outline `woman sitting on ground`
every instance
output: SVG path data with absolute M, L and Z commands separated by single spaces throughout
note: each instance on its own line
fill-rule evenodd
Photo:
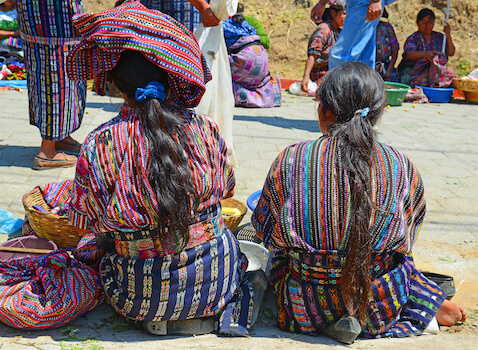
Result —
M 309 79 L 315 82 L 319 85 L 322 78 L 324 77 L 328 70 L 328 63 L 329 55 L 336 41 L 340 31 L 344 24 L 346 14 L 345 5 L 345 1 L 340 0 L 330 1 L 330 6 L 323 16 L 324 22 L 320 23 L 310 37 L 308 47 L 308 58 L 306 62 L 303 79 L 301 85 L 301 91 L 308 92 Z
M 265 108 L 270 107 L 279 107 L 281 104 L 281 87 L 279 75 L 270 75 L 268 67 L 268 55 L 261 43 L 261 39 L 257 33 L 255 28 L 246 21 L 242 13 L 238 13 L 223 22 L 224 35 L 231 69 L 234 97 L 236 106 Z
M 0 45 L 8 47 L 16 51 L 21 51 L 21 43 L 19 26 L 17 18 L 17 12 L 15 6 L 15 0 L 0 0 Z
M 432 10 L 425 8 L 418 13 L 416 22 L 418 27 L 418 31 L 409 36 L 405 42 L 404 49 L 403 58 L 399 66 L 400 81 L 413 87 L 417 85 L 429 87 L 447 87 L 451 85 L 453 79 L 456 75 L 453 71 L 445 66 L 448 61 L 448 57 L 454 56 L 455 52 L 455 48 L 451 36 L 451 29 L 449 23 L 445 24 L 444 28 L 445 36 L 441 33 L 433 31 L 435 20 L 435 15 Z M 446 35 L 445 52 L 442 54 L 443 42 Z
M 363 63 L 351 62 L 327 72 L 317 93 L 319 126 L 324 136 L 316 140 L 298 143 L 283 150 L 272 165 L 253 216 L 252 221 L 265 246 L 274 251 L 271 278 L 277 297 L 279 327 L 286 331 L 330 336 L 344 343 L 351 343 L 360 334 L 367 338 L 404 337 L 422 333 L 435 316 L 439 323 L 448 326 L 467 318 L 463 308 L 446 300 L 440 288 L 416 269 L 413 261 L 412 248 L 425 215 L 425 203 L 423 183 L 415 166 L 404 154 L 389 146 L 377 141 L 373 129 L 383 112 L 386 99 L 384 83 L 379 74 Z
M 94 232 L 100 245 L 107 251 L 99 266 L 105 293 L 110 304 L 125 318 L 142 323 L 153 334 L 181 333 L 188 330 L 178 326 L 178 320 L 198 320 L 196 325 L 187 324 L 196 332 L 202 333 L 214 330 L 215 317 L 219 316 L 219 332 L 229 334 L 246 334 L 249 325 L 251 285 L 243 279 L 248 259 L 240 252 L 237 240 L 222 220 L 220 200 L 233 195 L 235 183 L 233 170 L 229 163 L 226 146 L 214 121 L 190 109 L 198 104 L 205 90 L 205 83 L 210 80 L 210 74 L 195 38 L 187 28 L 161 12 L 149 10 L 137 2 L 132 2 L 101 13 L 74 17 L 74 23 L 84 38 L 70 53 L 67 64 L 68 73 L 72 79 L 90 79 L 97 76 L 97 92 L 103 92 L 101 83 L 111 79 L 127 103 L 117 117 L 102 125 L 88 135 L 79 154 L 68 220 L 82 233 Z
M 395 64 L 398 58 L 399 44 L 393 27 L 391 23 L 387 21 L 389 15 L 386 9 L 384 9 L 381 20 L 379 22 L 376 29 L 376 53 L 375 68 L 385 81 L 398 82 L 398 75 L 395 69 Z

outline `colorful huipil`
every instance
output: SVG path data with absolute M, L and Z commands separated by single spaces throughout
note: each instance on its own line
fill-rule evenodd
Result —
M 87 86 L 85 81 L 72 81 L 68 78 L 65 67 L 66 57 L 73 46 L 79 42 L 78 33 L 72 23 L 72 15 L 83 12 L 82 0 L 43 1 L 37 0 L 16 0 L 19 26 L 23 43 L 23 47 L 27 77 L 30 119 L 30 124 L 37 126 L 43 139 L 54 141 L 62 140 L 80 127 L 85 106 Z
M 272 278 L 278 301 L 278 323 L 280 328 L 289 331 L 317 335 L 347 312 L 342 296 L 340 283 L 349 235 L 349 224 L 351 215 L 350 180 L 341 161 L 336 139 L 325 136 L 317 140 L 300 143 L 290 146 L 280 153 L 271 168 L 252 219 L 259 236 L 263 238 L 265 246 L 276 251 L 272 269 Z M 415 268 L 411 253 L 412 247 L 425 215 L 425 202 L 423 184 L 418 171 L 406 156 L 385 144 L 375 142 L 372 174 L 372 201 L 380 205 L 380 210 L 372 209 L 371 215 L 370 232 L 372 236 L 372 279 L 370 297 L 362 336 L 374 338 L 388 336 L 401 337 L 422 333 L 441 305 L 445 296 L 435 283 L 428 280 Z
M 185 250 L 178 250 L 179 243 L 169 236 L 160 236 L 156 229 L 158 206 L 154 191 L 149 183 L 147 173 L 150 166 L 150 146 L 141 129 L 138 110 L 124 106 L 119 115 L 89 134 L 79 155 L 70 206 L 69 220 L 73 225 L 94 231 L 96 235 L 106 233 L 114 238 L 116 252 L 108 252 L 101 262 L 100 271 L 105 293 L 111 304 L 121 315 L 137 321 L 154 321 L 196 318 L 221 314 L 221 330 L 229 333 L 246 334 L 252 308 L 251 285 L 243 281 L 247 260 L 240 251 L 237 240 L 222 220 L 220 201 L 235 185 L 234 172 L 228 161 L 227 149 L 215 123 L 205 116 L 189 110 L 177 110 L 183 119 L 187 130 L 187 140 L 181 143 L 188 158 L 198 205 L 195 217 L 189 229 L 190 239 Z
M 331 22 L 327 21 L 326 22 L 320 23 L 311 35 L 309 39 L 307 54 L 309 56 L 314 55 L 316 59 L 310 74 L 310 79 L 315 82 L 319 82 L 328 71 L 328 65 L 329 55 L 336 41 L 340 31 L 334 27 Z
M 399 66 L 399 70 L 401 75 L 400 81 L 413 87 L 416 85 L 423 86 L 445 87 L 451 84 L 452 78 L 456 76 L 454 72 L 445 66 L 448 61 L 448 56 L 444 55 L 437 55 L 433 61 L 422 58 L 415 60 L 406 59 L 405 54 Z M 434 51 L 441 52 L 444 38 L 444 34 L 432 30 L 430 42 L 418 31 L 408 37 L 404 45 L 404 53 L 411 51 Z

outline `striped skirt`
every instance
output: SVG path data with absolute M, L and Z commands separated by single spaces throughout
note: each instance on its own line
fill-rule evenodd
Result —
M 297 253 L 293 252 L 288 255 L 282 253 L 276 254 L 273 263 L 271 281 L 275 287 L 278 301 L 278 324 L 281 329 L 292 332 L 320 335 L 323 330 L 347 312 L 342 296 L 340 282 L 345 255 L 341 255 L 330 252 L 319 254 Z M 404 337 L 421 334 L 438 311 L 446 296 L 434 282 L 429 280 L 415 268 L 413 259 L 400 254 L 384 253 L 373 257 L 372 282 L 366 317 L 366 325 L 362 329 L 361 337 L 369 338 L 392 337 Z
M 220 333 L 232 335 L 246 335 L 250 326 L 252 314 L 252 285 L 244 277 L 247 266 L 247 260 L 240 250 L 236 239 L 231 231 L 224 226 L 218 205 L 218 210 L 213 211 L 213 217 L 204 221 L 204 225 L 200 223 L 191 226 L 190 234 L 192 242 L 198 242 L 208 236 L 208 241 L 174 254 L 164 254 L 168 245 L 154 236 L 147 238 L 147 231 L 139 231 L 122 235 L 117 232 L 113 233 L 116 253 L 107 253 L 100 263 L 100 274 L 106 296 L 115 310 L 123 316 L 136 321 L 152 321 L 181 320 L 218 315 Z
M 53 141 L 59 141 L 68 136 L 80 127 L 85 107 L 87 86 L 85 81 L 69 81 L 65 68 L 66 57 L 71 49 L 78 41 L 78 34 L 72 24 L 72 16 L 77 13 L 83 12 L 82 0 L 41 1 L 37 0 L 17 0 L 18 20 L 23 44 L 29 101 L 30 124 L 37 126 L 43 139 Z

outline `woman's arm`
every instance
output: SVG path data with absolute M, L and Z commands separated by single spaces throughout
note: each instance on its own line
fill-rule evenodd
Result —
M 451 57 L 455 55 L 455 47 L 452 40 L 451 35 L 451 29 L 449 24 L 447 23 L 444 28 L 444 32 L 446 36 L 446 45 L 445 52 L 447 56 Z
M 0 30 L 0 39 L 3 39 L 11 37 L 18 37 L 20 36 L 20 32 L 19 30 L 11 31 L 4 30 Z
M 418 60 L 422 58 L 424 58 L 429 61 L 430 61 L 440 52 L 436 51 L 408 51 L 404 53 L 405 57 L 410 60 Z
M 317 58 L 317 56 L 311 55 L 309 55 L 307 60 L 306 62 L 303 79 L 301 83 L 301 90 L 304 92 L 308 92 L 308 84 L 310 76 L 311 71 Z
M 211 9 L 209 4 L 204 0 L 188 0 L 200 13 L 202 22 L 205 28 L 206 27 L 210 27 L 219 25 L 220 21 L 215 15 Z
M 392 75 L 393 70 L 398 57 L 398 49 L 392 51 L 391 58 L 386 71 L 385 73 L 385 77 L 389 79 Z

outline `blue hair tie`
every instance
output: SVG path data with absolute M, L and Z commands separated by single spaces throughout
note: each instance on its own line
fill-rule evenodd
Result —
M 164 101 L 166 97 L 164 85 L 160 83 L 155 81 L 151 81 L 143 88 L 137 88 L 135 93 L 135 97 L 137 101 L 141 102 L 143 101 L 147 101 L 151 99 L 156 99 L 160 102 Z
M 365 118 L 368 114 L 370 112 L 370 108 L 369 107 L 365 107 L 362 112 L 361 115 L 361 116 Z

